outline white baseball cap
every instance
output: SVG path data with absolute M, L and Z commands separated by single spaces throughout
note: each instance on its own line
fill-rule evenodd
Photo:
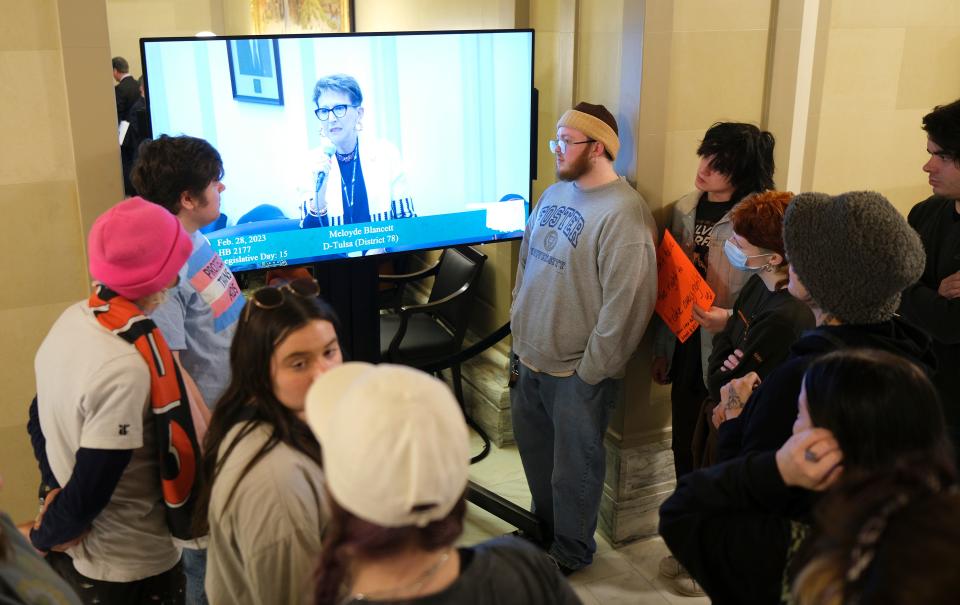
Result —
M 317 378 L 309 390 L 306 399 L 307 422 L 321 444 L 324 472 L 330 494 L 342 508 L 364 520 L 384 527 L 423 526 L 446 517 L 461 498 L 467 483 L 470 454 L 468 430 L 457 401 L 443 382 L 421 371 L 406 366 L 352 362 L 331 369 Z

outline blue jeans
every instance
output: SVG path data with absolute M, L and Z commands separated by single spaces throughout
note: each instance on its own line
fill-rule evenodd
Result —
M 620 380 L 606 379 L 595 385 L 588 385 L 575 374 L 569 377 L 557 377 L 533 371 L 521 364 L 519 378 L 511 392 L 511 407 L 514 433 L 533 503 L 532 510 L 545 526 L 547 537 L 553 537 L 550 553 L 559 563 L 573 570 L 590 565 L 596 548 L 595 536 L 605 471 L 604 437 L 619 386 Z
M 207 549 L 197 549 L 183 548 L 181 560 L 184 574 L 186 578 L 186 605 L 207 605 L 208 602 L 204 590 L 207 555 Z

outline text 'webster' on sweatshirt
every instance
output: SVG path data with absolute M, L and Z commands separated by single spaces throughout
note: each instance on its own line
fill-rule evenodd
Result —
M 511 314 L 514 352 L 528 365 L 544 372 L 555 373 L 575 370 L 581 379 L 590 384 L 595 384 L 606 378 L 622 376 L 627 361 L 637 347 L 653 312 L 656 298 L 656 227 L 645 200 L 622 178 L 584 191 L 571 182 L 558 182 L 546 190 L 528 221 L 522 243 Z

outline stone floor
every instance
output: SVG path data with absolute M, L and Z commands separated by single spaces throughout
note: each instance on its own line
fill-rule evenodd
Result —
M 621 603 L 635 605 L 705 605 L 709 603 L 708 598 L 693 598 L 681 596 L 672 589 L 670 581 L 658 576 L 658 561 L 669 552 L 660 538 L 650 538 L 615 549 L 598 533 L 596 537 L 598 544 L 598 552 L 591 567 L 570 576 L 570 581 L 585 605 L 616 605 Z M 502 448 L 493 447 L 489 456 L 471 467 L 470 477 L 475 482 L 524 507 L 529 506 L 529 494 L 515 445 Z M 461 544 L 472 544 L 513 531 L 513 527 L 481 509 L 470 504 Z M 480 452 L 481 440 L 474 435 L 472 442 L 474 452 Z

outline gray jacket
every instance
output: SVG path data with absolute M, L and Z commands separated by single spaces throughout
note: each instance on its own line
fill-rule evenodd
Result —
M 246 424 L 240 422 L 230 429 L 220 448 L 218 464 L 223 465 L 212 488 L 208 518 L 210 527 L 205 587 L 210 605 L 291 605 L 303 603 L 303 595 L 310 593 L 315 568 L 321 552 L 321 535 L 329 517 L 324 498 L 324 475 L 319 466 L 306 455 L 283 443 L 273 448 L 244 474 L 247 465 L 272 434 L 272 427 L 260 424 L 238 442 L 226 460 L 222 457 Z
M 750 277 L 749 273 L 735 269 L 730 264 L 724 252 L 724 242 L 734 234 L 729 211 L 714 225 L 708 248 L 706 281 L 716 295 L 714 306 L 731 309 L 742 287 Z M 696 211 L 698 202 L 702 194 L 698 189 L 679 198 L 674 204 L 670 220 L 666 226 L 688 257 L 693 260 Z M 669 363 L 672 359 L 676 341 L 676 337 L 659 317 L 654 346 L 655 356 L 665 356 Z M 712 347 L 713 336 L 706 333 L 701 338 L 701 363 L 705 378 Z

